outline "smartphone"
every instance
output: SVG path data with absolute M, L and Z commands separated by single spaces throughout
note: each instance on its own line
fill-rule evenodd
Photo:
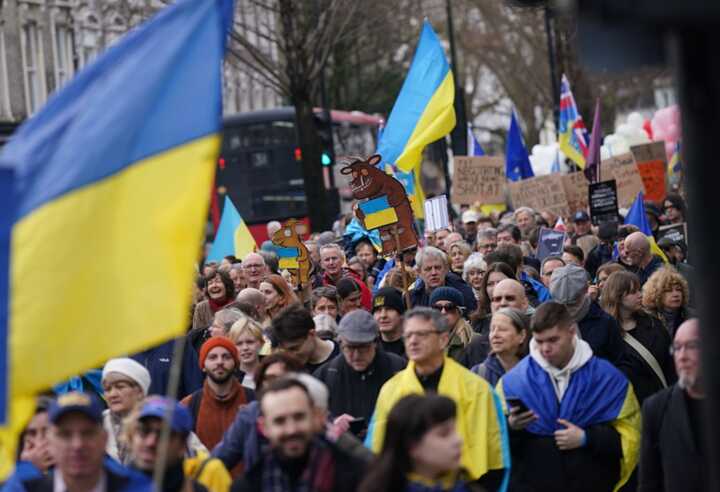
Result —
M 521 413 L 527 412 L 529 410 L 528 408 L 520 398 L 507 398 L 506 401 L 509 407 L 513 408 L 519 408 Z
M 366 428 L 365 418 L 355 418 L 349 422 L 349 429 L 351 433 L 357 436 L 361 434 Z

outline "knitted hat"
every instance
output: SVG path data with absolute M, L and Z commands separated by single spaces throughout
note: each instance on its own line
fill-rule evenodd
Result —
M 585 269 L 573 264 L 568 265 L 555 269 L 552 274 L 550 284 L 550 292 L 553 299 L 557 302 L 563 304 L 572 304 L 588 286 L 588 274 Z
M 430 297 L 430 306 L 432 306 L 439 301 L 448 301 L 454 303 L 459 308 L 464 308 L 464 299 L 462 293 L 457 289 L 447 286 L 443 286 L 434 289 Z
M 222 347 L 228 350 L 233 358 L 236 364 L 239 364 L 239 357 L 237 349 L 234 343 L 229 338 L 221 336 L 215 336 L 208 339 L 201 347 L 199 353 L 199 365 L 201 369 L 204 369 L 205 360 L 210 351 L 217 347 Z
M 372 311 L 385 307 L 394 309 L 402 315 L 405 311 L 405 303 L 403 302 L 402 293 L 397 289 L 393 287 L 385 287 L 378 290 L 373 298 L 372 307 Z
M 140 386 L 144 395 L 147 395 L 151 382 L 151 377 L 149 371 L 141 364 L 130 358 L 116 358 L 108 361 L 105 365 L 102 372 L 102 380 L 104 381 L 106 377 L 109 373 L 118 373 L 128 377 Z

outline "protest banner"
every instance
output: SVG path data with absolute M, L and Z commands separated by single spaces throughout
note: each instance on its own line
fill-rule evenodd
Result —
M 583 172 L 575 172 L 566 175 L 562 175 L 562 180 L 570 211 L 571 214 L 580 211 L 586 211 L 588 207 L 588 187 L 589 183 Z
M 477 202 L 481 204 L 500 203 L 505 201 L 505 164 L 502 157 L 486 156 L 456 156 L 453 161 L 454 165 L 451 198 L 452 203 L 460 205 L 465 204 L 471 205 Z
M 436 231 L 449 228 L 449 219 L 447 201 L 446 195 L 442 195 L 426 200 L 424 204 L 425 220 L 425 231 L 430 232 L 436 232 Z
M 538 240 L 537 258 L 541 263 L 547 256 L 556 255 L 562 255 L 566 234 L 564 231 L 558 231 L 545 227 L 541 227 Z
M 683 222 L 684 223 L 660 226 L 659 229 L 658 240 L 666 237 L 672 240 L 677 243 L 683 242 L 688 246 L 687 223 Z
M 639 172 L 632 153 L 625 153 L 602 161 L 601 166 L 601 181 L 614 179 L 616 183 L 619 207 L 629 208 L 632 204 L 639 192 L 645 192 L 644 184 Z
M 618 206 L 617 189 L 615 180 L 610 180 L 589 184 L 589 198 L 590 214 L 593 225 L 598 225 L 609 222 L 618 222 Z
M 667 158 L 665 152 L 665 145 L 664 141 L 660 141 L 630 147 L 635 159 L 639 173 L 642 178 L 645 190 L 644 196 L 646 200 L 659 203 L 664 200 L 666 193 L 666 180 Z
M 547 210 L 559 216 L 566 217 L 570 216 L 570 211 L 566 194 L 564 188 L 561 174 L 549 174 L 510 183 L 510 189 L 511 197 L 514 208 L 522 206 L 526 206 L 538 211 Z

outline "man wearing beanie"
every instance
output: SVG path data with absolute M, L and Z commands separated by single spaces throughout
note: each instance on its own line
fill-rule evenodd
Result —
M 403 315 L 405 311 L 405 304 L 400 291 L 393 287 L 385 287 L 378 290 L 373 298 L 372 311 L 375 320 L 378 324 L 380 339 L 380 343 L 384 351 L 396 354 L 406 359 L 404 343 L 402 337 Z
M 472 339 L 478 336 L 463 316 L 464 307 L 464 297 L 460 291 L 452 287 L 443 286 L 435 289 L 430 296 L 430 307 L 441 312 L 450 327 L 450 340 L 447 347 L 447 355 L 457 361 L 462 363 L 465 349 L 470 343 Z
M 596 301 L 592 300 L 588 294 L 588 275 L 585 269 L 571 264 L 554 270 L 550 282 L 550 290 L 553 300 L 561 304 L 565 305 L 570 315 L 578 325 L 580 337 L 590 345 L 594 355 L 607 360 L 617 367 L 624 355 L 624 347 L 620 328 L 616 320 L 605 312 Z
M 210 450 L 221 441 L 224 433 L 233 422 L 238 410 L 254 399 L 254 395 L 252 391 L 242 386 L 235 375 L 235 371 L 239 365 L 239 358 L 237 348 L 229 338 L 219 336 L 209 338 L 202 346 L 199 355 L 199 364 L 206 377 L 202 388 L 183 399 L 180 403 L 189 408 L 194 424 L 193 429 L 203 444 Z
M 129 449 L 121 437 L 123 433 L 123 421 L 134 408 L 146 395 L 152 379 L 147 369 L 135 360 L 128 358 L 116 358 L 108 361 L 103 368 L 101 381 L 105 398 L 109 408 L 103 412 L 103 425 L 108 435 L 106 450 L 107 454 L 117 461 L 125 465 L 129 464 Z
M 385 352 L 378 345 L 378 324 L 370 313 L 362 309 L 349 312 L 341 319 L 338 329 L 338 337 L 342 353 L 314 372 L 315 377 L 324 382 L 329 389 L 329 411 L 334 418 L 342 417 L 346 420 L 361 419 L 352 430 L 362 437 L 371 417 L 378 395 L 383 384 L 406 365 L 405 360 L 397 355 Z

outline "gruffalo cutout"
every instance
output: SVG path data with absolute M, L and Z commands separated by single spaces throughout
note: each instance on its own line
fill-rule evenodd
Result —
M 297 287 L 307 285 L 309 281 L 309 275 L 311 266 L 308 249 L 303 243 L 301 239 L 301 235 L 307 232 L 306 225 L 294 219 L 290 219 L 283 224 L 282 228 L 275 232 L 271 238 L 272 242 L 276 247 L 276 252 L 279 258 L 279 269 L 288 271 L 291 275 L 293 285 Z
M 341 173 L 345 175 L 351 174 L 352 178 L 350 185 L 354 198 L 360 201 L 354 213 L 365 229 L 369 230 L 378 229 L 382 242 L 382 252 L 386 255 L 396 252 L 400 252 L 417 247 L 418 240 L 414 225 L 414 218 L 411 206 L 403 185 L 396 179 L 376 167 L 381 161 L 381 156 L 376 154 L 366 160 L 357 159 L 341 169 Z M 394 233 L 396 227 L 398 238 L 397 243 Z

